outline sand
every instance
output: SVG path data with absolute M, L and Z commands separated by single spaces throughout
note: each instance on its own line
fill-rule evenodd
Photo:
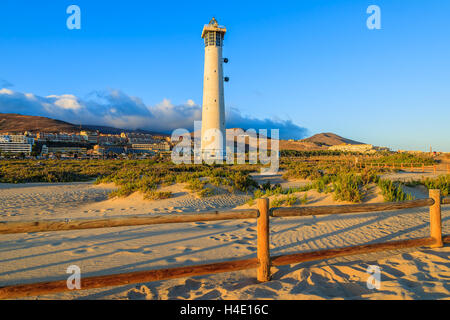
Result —
M 450 246 L 437 249 L 408 249 L 334 259 L 273 268 L 273 280 L 262 285 L 255 281 L 256 270 L 252 270 L 99 289 L 75 291 L 30 298 L 47 299 L 446 299 L 450 298 Z M 0 286 L 43 281 L 67 279 L 66 269 L 71 265 L 79 265 L 83 277 L 216 262 L 231 259 L 256 257 L 256 225 L 254 220 L 204 223 L 190 223 L 27 234 L 2 235 L 0 243 Z M 250 196 L 244 193 L 229 194 L 225 192 L 206 199 L 200 199 L 186 190 L 183 185 L 166 186 L 163 191 L 173 191 L 174 198 L 157 201 L 145 201 L 139 193 L 124 199 L 108 199 L 107 193 L 115 189 L 115 185 L 95 185 L 89 183 L 0 185 L 0 215 L 2 221 L 50 219 L 109 217 L 132 215 L 155 215 L 218 209 L 251 207 L 246 203 Z M 429 220 L 427 207 L 399 211 L 296 218 L 279 218 L 271 220 L 271 254 L 275 255 L 428 236 Z M 381 267 L 381 288 L 370 290 L 366 285 L 369 274 L 365 272 L 370 264 Z M 336 204 L 330 195 L 308 190 L 308 205 Z M 443 234 L 450 234 L 450 206 L 442 206 Z M 302 186 L 306 181 L 283 181 L 279 175 L 269 178 L 285 186 Z M 364 202 L 378 202 L 383 201 L 374 188 Z M 426 190 L 413 188 L 415 197 L 426 197 Z M 263 181 L 269 177 L 257 177 Z

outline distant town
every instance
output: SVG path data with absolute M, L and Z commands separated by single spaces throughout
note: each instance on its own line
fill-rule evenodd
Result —
M 61 159 L 62 158 L 78 158 L 82 159 L 91 158 L 118 158 L 125 157 L 142 158 L 153 157 L 157 155 L 170 152 L 172 145 L 168 136 L 161 136 L 143 133 L 131 133 L 123 132 L 119 134 L 105 134 L 98 131 L 81 131 L 78 133 L 69 133 L 25 132 L 21 133 L 13 132 L 7 132 L 0 135 L 0 158 L 22 158 L 26 157 L 49 158 Z
M 118 159 L 126 158 L 143 159 L 167 155 L 171 152 L 178 141 L 171 141 L 171 136 L 136 132 L 122 132 L 118 134 L 102 133 L 98 130 L 94 131 L 82 130 L 77 133 L 71 132 L 50 133 L 46 132 L 6 132 L 0 133 L 0 159 L 34 158 L 41 159 Z M 372 154 L 384 152 L 392 152 L 389 148 L 360 143 L 355 144 L 343 142 L 333 145 L 324 145 L 319 142 L 315 144 L 321 146 L 320 150 L 324 150 L 352 154 Z M 295 150 L 297 146 L 291 144 L 296 143 L 303 145 L 309 139 L 297 140 L 281 140 L 281 150 Z M 421 151 L 410 151 L 398 150 L 399 153 L 426 153 Z M 436 155 L 440 154 L 430 149 L 430 153 Z M 321 136 L 326 134 L 321 134 L 314 136 L 320 140 Z

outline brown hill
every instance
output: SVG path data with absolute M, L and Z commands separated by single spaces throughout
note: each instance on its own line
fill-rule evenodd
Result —
M 301 140 L 301 142 L 307 142 L 316 144 L 320 146 L 324 146 L 326 147 L 343 144 L 351 144 L 355 145 L 359 144 L 363 144 L 363 143 L 348 139 L 342 137 L 332 133 L 322 133 L 312 136 L 312 137 Z
M 26 131 L 35 132 L 39 131 L 52 133 L 55 132 L 68 132 L 68 133 L 81 131 L 80 129 L 74 125 L 63 121 L 37 116 L 30 116 L 15 114 L 10 114 L 0 113 L 0 133 L 13 132 L 22 133 Z
M 321 150 L 327 150 L 328 148 L 327 146 L 321 145 L 313 142 L 297 141 L 280 140 L 279 143 L 279 149 L 282 150 L 306 151 Z
M 107 134 L 119 134 L 123 132 L 143 133 L 164 136 L 168 136 L 167 134 L 148 131 L 140 129 L 133 130 L 94 125 L 76 125 L 66 122 L 45 117 L 37 116 L 31 116 L 16 114 L 12 114 L 0 113 L 0 133 L 4 133 L 8 132 L 13 133 L 22 133 L 26 131 L 33 132 L 39 132 L 56 133 L 60 132 L 73 133 L 77 133 L 82 130 L 93 131 L 98 131 Z

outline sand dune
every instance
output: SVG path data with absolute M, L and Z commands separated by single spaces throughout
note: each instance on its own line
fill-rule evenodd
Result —
M 263 284 L 256 283 L 254 270 L 109 288 L 64 293 L 39 297 L 41 299 L 223 299 L 398 299 L 433 299 L 450 297 L 450 250 L 448 246 L 440 249 L 413 249 L 342 258 L 273 268 L 273 281 Z M 0 285 L 67 279 L 66 268 L 74 263 L 82 269 L 82 277 L 213 262 L 256 256 L 256 225 L 254 220 L 244 220 L 117 228 L 11 235 L 3 235 L 0 244 Z M 172 212 L 201 211 L 213 208 L 230 208 L 245 207 L 249 196 L 245 194 L 221 194 L 205 199 L 199 199 L 185 190 L 181 184 L 165 188 L 175 194 L 175 198 L 158 201 L 144 201 L 139 193 L 125 199 L 107 199 L 107 193 L 114 189 L 113 185 L 94 185 L 87 183 L 66 184 L 2 185 L 0 189 L 0 215 L 4 221 L 89 217 L 116 216 L 134 214 L 168 214 Z M 400 211 L 297 218 L 279 218 L 271 220 L 271 253 L 275 255 L 427 236 L 429 225 L 427 207 Z M 382 285 L 380 290 L 369 290 L 366 286 L 368 265 L 380 265 Z M 333 203 L 331 196 L 308 191 L 309 206 Z M 450 234 L 450 206 L 443 206 L 443 233 Z M 379 202 L 379 198 L 375 195 L 366 201 Z M 423 190 L 415 190 L 418 196 L 427 196 Z M 303 181 L 291 182 L 280 182 L 301 185 Z

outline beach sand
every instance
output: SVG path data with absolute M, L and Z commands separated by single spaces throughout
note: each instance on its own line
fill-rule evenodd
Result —
M 251 270 L 107 288 L 76 291 L 30 298 L 49 299 L 450 299 L 450 246 L 442 248 L 434 249 L 423 248 L 389 251 L 272 268 L 273 280 L 263 284 L 256 283 L 256 270 Z M 25 234 L 1 235 L 0 248 L 0 286 L 67 279 L 66 269 L 71 265 L 79 266 L 84 277 L 208 263 L 256 256 L 256 220 L 239 220 L 202 223 L 191 223 Z M 244 208 L 251 207 L 245 202 L 251 197 L 244 193 L 230 194 L 226 192 L 201 200 L 179 185 L 165 187 L 162 191 L 173 191 L 174 198 L 156 201 L 144 201 L 141 194 L 134 194 L 124 199 L 108 199 L 107 194 L 115 189 L 114 185 L 95 185 L 91 183 L 0 185 L 0 215 L 2 221 L 112 217 L 131 215 L 156 215 L 186 212 L 198 212 L 214 209 Z M 390 212 L 366 213 L 295 218 L 271 218 L 271 254 L 275 255 L 429 236 L 429 215 L 427 207 Z M 366 271 L 370 264 L 381 267 L 381 288 L 371 290 L 365 285 L 369 275 Z M 308 206 L 336 204 L 330 195 L 308 190 Z M 450 206 L 442 206 L 443 234 L 450 234 Z M 283 181 L 280 176 L 257 178 L 261 180 L 270 179 L 285 186 L 303 186 L 307 181 Z M 365 202 L 383 202 L 375 187 Z M 427 197 L 426 189 L 411 188 L 416 198 Z

